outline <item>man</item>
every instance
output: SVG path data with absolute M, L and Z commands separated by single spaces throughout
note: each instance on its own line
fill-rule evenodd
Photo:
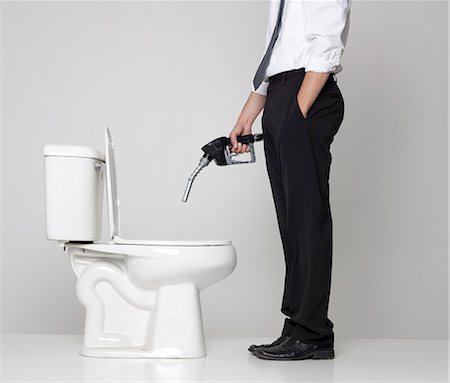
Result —
M 332 251 L 332 220 L 329 201 L 329 173 L 331 162 L 330 145 L 342 122 L 344 115 L 344 101 L 334 75 L 342 70 L 340 61 L 346 43 L 349 26 L 351 0 L 273 0 L 271 4 L 267 32 L 265 52 L 252 83 L 252 90 L 230 135 L 232 151 L 239 153 L 248 151 L 248 146 L 237 142 L 237 135 L 251 134 L 252 124 L 263 108 L 262 125 L 267 169 L 272 191 L 283 248 L 286 268 L 284 291 L 281 310 L 286 316 L 281 336 L 270 344 L 248 347 L 250 351 L 259 358 L 275 360 L 334 359 L 334 325 L 328 318 L 328 309 L 331 281 Z

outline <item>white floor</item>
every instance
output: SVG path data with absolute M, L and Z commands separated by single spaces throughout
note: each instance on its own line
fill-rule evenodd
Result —
M 272 339 L 266 338 L 207 338 L 208 355 L 206 358 L 186 360 L 144 360 L 102 359 L 81 357 L 78 353 L 82 337 L 75 335 L 48 335 L 4 334 L 2 345 L 2 359 L 1 382 L 56 382 L 60 383 L 75 382 L 225 382 L 357 382 L 448 382 L 448 355 L 447 340 L 357 339 L 335 340 L 335 360 L 273 361 L 262 360 L 247 352 L 247 346 L 252 343 L 264 343 Z

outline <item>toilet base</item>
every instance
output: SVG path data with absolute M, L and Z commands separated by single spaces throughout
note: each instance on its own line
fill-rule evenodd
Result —
M 86 319 L 84 340 L 80 355 L 92 357 L 121 358 L 201 358 L 206 356 L 206 351 L 199 291 L 196 285 L 190 282 L 159 286 L 156 290 L 142 290 L 131 282 L 119 266 L 103 261 L 97 261 L 85 269 L 78 281 L 77 292 L 79 298 L 86 308 Z M 151 315 L 146 327 L 146 332 L 140 342 L 133 343 L 125 331 L 104 332 L 105 308 L 110 303 L 102 301 L 94 286 L 100 281 L 107 282 L 129 303 L 133 298 L 135 305 L 144 308 L 144 303 L 148 305 Z M 128 322 L 125 316 L 123 323 Z M 128 292 L 131 288 L 133 293 Z M 135 298 L 140 297 L 141 301 Z
M 167 359 L 194 359 L 206 357 L 206 353 L 195 355 L 179 355 L 178 350 L 174 350 L 166 349 L 168 350 L 160 349 L 151 351 L 136 347 L 124 348 L 114 348 L 110 347 L 98 348 L 92 348 L 82 347 L 79 353 L 81 356 L 101 358 L 125 358 L 132 359 L 139 358 L 146 359 L 144 358 Z

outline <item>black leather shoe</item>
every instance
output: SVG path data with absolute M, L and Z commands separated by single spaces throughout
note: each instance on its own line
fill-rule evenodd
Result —
M 269 344 L 255 345 L 253 344 L 249 346 L 248 350 L 254 354 L 257 349 L 261 348 L 277 346 L 278 345 L 285 341 L 291 335 L 295 328 L 295 322 L 293 322 L 290 318 L 286 318 L 284 324 L 281 336 L 273 342 Z
M 334 359 L 334 353 L 333 344 L 326 345 L 308 344 L 289 337 L 284 342 L 280 343 L 276 346 L 268 348 L 259 348 L 253 353 L 258 357 L 262 359 L 273 360 L 293 360 L 316 359 Z
M 271 347 L 276 346 L 281 343 L 285 341 L 289 337 L 286 335 L 281 335 L 280 337 L 273 342 L 269 344 L 256 345 L 254 344 L 250 345 L 248 349 L 250 352 L 255 353 L 255 351 L 261 348 L 267 347 Z

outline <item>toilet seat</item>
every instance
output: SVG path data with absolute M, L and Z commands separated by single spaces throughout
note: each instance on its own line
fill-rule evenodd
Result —
M 64 243 L 64 247 L 72 247 L 102 253 L 106 256 L 114 254 L 117 255 L 125 255 L 129 257 L 137 256 L 140 257 L 148 257 L 153 256 L 156 254 L 166 254 L 168 255 L 178 253 L 179 249 L 177 248 L 195 248 L 195 247 L 204 249 L 208 247 L 215 247 L 232 246 L 232 242 L 225 240 L 207 240 L 175 241 L 138 240 L 124 239 L 116 236 L 113 241 L 106 243 L 86 243 L 68 242 Z
M 101 254 L 100 256 L 109 257 L 112 255 L 117 255 L 129 257 L 148 257 L 176 255 L 180 254 L 188 248 L 197 251 L 202 251 L 208 249 L 209 245 L 202 245 L 201 242 L 197 242 L 192 241 L 190 245 L 179 244 L 170 241 L 171 245 L 163 244 L 158 244 L 152 241 L 151 244 L 146 245 L 128 244 L 104 243 L 80 243 L 70 242 L 65 244 L 65 247 L 71 248 L 81 249 L 88 252 L 83 255 L 89 257 L 89 251 Z M 210 246 L 226 248 L 228 246 L 220 245 L 210 245 Z
M 113 237 L 113 244 L 124 245 L 149 246 L 224 246 L 231 245 L 231 240 L 187 240 L 183 241 L 159 240 L 147 240 L 125 239 L 118 236 Z
M 197 247 L 208 246 L 228 246 L 232 245 L 232 241 L 228 240 L 183 240 L 179 241 L 165 240 L 147 240 L 127 239 L 119 237 L 120 217 L 120 204 L 118 194 L 117 179 L 115 161 L 114 145 L 110 131 L 107 127 L 105 130 L 105 156 L 106 178 L 106 187 L 108 214 L 110 242 L 108 244 L 112 244 L 120 246 L 128 245 L 129 246 L 168 246 L 172 247 L 183 246 L 193 246 Z M 122 247 L 121 251 L 125 251 Z

